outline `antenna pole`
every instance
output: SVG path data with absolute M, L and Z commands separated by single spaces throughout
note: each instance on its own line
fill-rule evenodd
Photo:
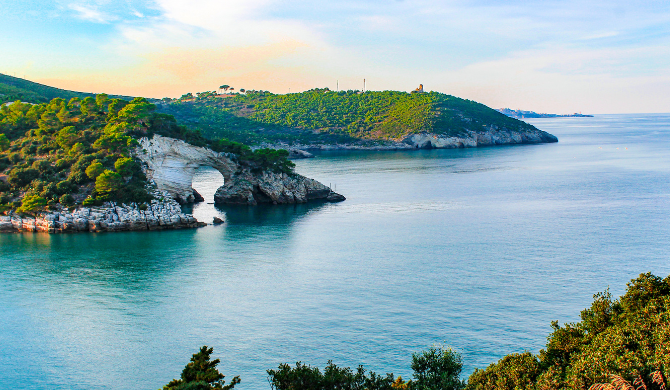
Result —
M 363 92 L 365 92 L 366 86 L 366 79 L 362 80 L 364 81 L 363 90 Z

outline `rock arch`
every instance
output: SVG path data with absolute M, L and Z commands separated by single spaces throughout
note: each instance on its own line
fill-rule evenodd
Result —
M 240 168 L 233 155 L 226 153 L 218 153 L 204 147 L 193 146 L 183 141 L 158 135 L 154 135 L 152 139 L 144 138 L 139 140 L 140 145 L 136 151 L 137 157 L 145 163 L 145 173 L 148 179 L 156 184 L 158 190 L 167 192 L 176 200 L 181 203 L 190 203 L 198 199 L 192 187 L 192 181 L 197 169 L 202 166 L 210 166 L 220 172 L 224 178 L 224 183 L 230 180 L 234 174 Z
M 344 196 L 334 193 L 330 188 L 315 180 L 296 174 L 275 173 L 267 171 L 256 173 L 238 163 L 236 154 L 218 153 L 204 147 L 198 147 L 176 139 L 155 135 L 151 138 L 141 138 L 135 154 L 144 164 L 144 170 L 148 179 L 154 183 L 159 191 L 166 192 L 180 203 L 190 203 L 197 200 L 192 185 L 192 181 L 196 170 L 202 166 L 210 166 L 219 171 L 224 178 L 224 185 L 217 190 L 214 199 L 215 203 L 224 204 L 238 204 L 255 205 L 259 203 L 304 203 L 308 201 L 321 199 L 332 202 L 337 202 L 345 200 Z

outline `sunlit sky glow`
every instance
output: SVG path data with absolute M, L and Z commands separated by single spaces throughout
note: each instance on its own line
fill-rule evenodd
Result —
M 67 89 L 153 97 L 178 97 L 184 93 L 213 90 L 223 83 L 238 88 L 269 90 L 278 93 L 295 92 L 317 87 L 335 88 L 338 80 L 341 89 L 362 89 L 364 77 L 370 90 L 411 90 L 423 82 L 424 88 L 478 101 L 495 108 L 504 107 L 556 113 L 670 112 L 670 2 L 665 1 L 457 1 L 341 0 L 336 1 L 214 0 L 164 0 L 14 1 L 0 0 L 0 72 Z

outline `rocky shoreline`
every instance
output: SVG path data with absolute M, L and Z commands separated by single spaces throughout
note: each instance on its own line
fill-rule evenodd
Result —
M 425 133 L 417 133 L 409 135 L 400 141 L 386 140 L 367 140 L 360 143 L 325 144 L 302 144 L 298 143 L 292 144 L 283 143 L 273 144 L 265 143 L 258 146 L 279 149 L 285 149 L 289 151 L 290 157 L 296 159 L 313 157 L 309 151 L 359 150 L 380 151 L 412 150 L 421 149 L 444 149 L 469 148 L 502 145 L 551 143 L 558 142 L 558 138 L 553 135 L 538 129 L 525 131 L 502 129 L 492 126 L 488 129 L 476 132 L 470 131 L 466 134 L 458 136 L 449 136 L 441 134 Z
M 76 232 L 103 232 L 136 231 L 196 228 L 207 224 L 199 222 L 191 215 L 183 213 L 179 204 L 166 194 L 144 206 L 134 204 L 130 205 L 118 205 L 114 203 L 106 203 L 99 207 L 80 207 L 72 211 L 66 210 L 59 211 L 41 212 L 33 216 L 20 215 L 13 213 L 6 216 L 0 216 L 0 232 L 38 232 L 53 233 Z

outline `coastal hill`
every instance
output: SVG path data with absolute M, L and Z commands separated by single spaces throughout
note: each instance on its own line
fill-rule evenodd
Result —
M 82 99 L 89 97 L 95 98 L 95 94 L 91 93 L 71 91 L 57 88 L 37 83 L 24 79 L 3 74 L 0 73 L 0 103 L 13 102 L 18 100 L 24 102 L 36 104 L 39 103 L 46 103 L 55 98 L 61 98 L 67 100 L 75 97 Z M 131 101 L 134 97 L 117 95 L 110 95 L 110 98 L 118 98 Z
M 295 173 L 286 150 L 265 149 L 251 150 L 248 146 L 223 139 L 211 140 L 178 124 L 172 116 L 155 112 L 155 106 L 142 97 L 127 101 L 102 94 L 94 97 L 64 99 L 56 98 L 47 103 L 36 104 L 17 102 L 0 106 L 0 214 L 0 231 L 96 231 L 145 230 L 199 226 L 192 216 L 182 214 L 177 202 L 191 202 L 202 199 L 191 187 L 193 173 L 200 165 L 212 166 L 221 171 L 226 180 L 214 200 L 220 204 L 301 203 L 312 200 L 341 201 L 344 197 L 334 193 L 327 186 Z
M 387 149 L 476 147 L 488 145 L 557 142 L 557 138 L 522 121 L 510 118 L 480 103 L 436 92 L 425 93 L 418 90 L 411 93 L 392 91 L 332 91 L 326 88 L 290 94 L 275 94 L 265 91 L 218 94 L 214 91 L 183 95 L 180 99 L 163 99 L 157 110 L 170 114 L 209 137 L 221 137 L 251 145 L 270 144 L 288 144 L 303 149 L 357 148 Z
M 525 122 L 508 117 L 480 103 L 436 92 L 425 93 L 420 87 L 410 93 L 395 91 L 331 91 L 327 88 L 289 94 L 274 94 L 267 91 L 243 90 L 229 94 L 226 87 L 226 94 L 209 91 L 194 94 L 188 93 L 177 99 L 147 99 L 157 105 L 157 112 L 173 115 L 180 123 L 200 132 L 205 137 L 211 139 L 223 138 L 257 147 L 289 148 L 293 150 L 318 149 L 394 149 L 471 147 L 506 144 L 557 142 L 557 138 Z M 0 102 L 12 102 L 18 100 L 30 103 L 43 103 L 57 97 L 64 99 L 94 97 L 93 94 L 58 89 L 18 78 L 0 74 Z M 133 97 L 109 96 L 131 101 Z

